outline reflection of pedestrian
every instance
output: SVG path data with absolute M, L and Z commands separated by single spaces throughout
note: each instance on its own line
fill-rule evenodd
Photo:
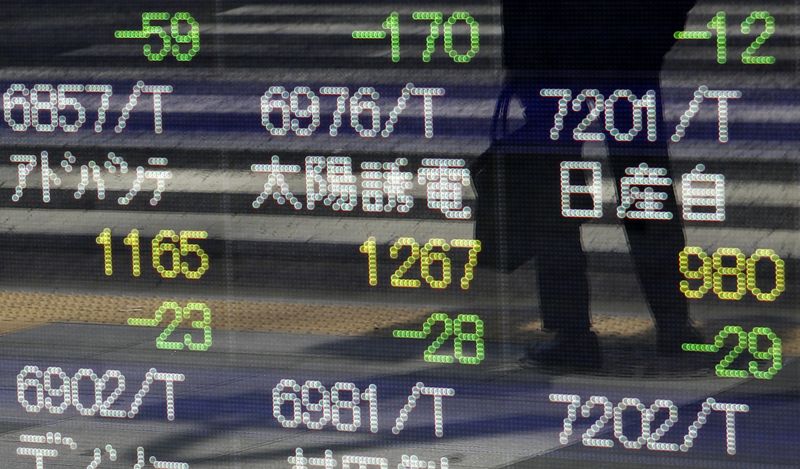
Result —
M 687 13 L 694 1 L 674 0 L 668 2 L 563 0 L 548 3 L 546 8 L 529 0 L 505 0 L 504 5 L 504 58 L 509 77 L 498 107 L 496 122 L 502 128 L 509 100 L 517 98 L 525 109 L 525 126 L 498 140 L 474 167 L 478 198 L 476 238 L 482 240 L 490 260 L 501 270 L 512 271 L 532 257 L 536 258 L 544 329 L 555 332 L 554 341 L 531 349 L 530 358 L 552 364 L 596 366 L 601 362 L 597 337 L 591 329 L 586 257 L 581 246 L 579 222 L 561 216 L 560 162 L 581 159 L 581 143 L 573 140 L 572 131 L 589 111 L 568 113 L 559 140 L 551 141 L 550 134 L 558 100 L 539 97 L 541 88 L 571 89 L 576 95 L 584 89 L 599 89 L 607 98 L 615 89 L 630 89 L 641 98 L 649 89 L 656 92 L 658 112 L 663 112 L 659 73 L 665 55 L 673 45 L 673 32 L 683 29 Z M 673 212 L 673 220 L 624 220 L 624 226 L 635 267 L 657 326 L 659 352 L 678 353 L 681 342 L 698 340 L 698 333 L 690 326 L 687 301 L 679 290 L 677 256 L 686 244 L 672 186 L 662 189 L 668 196 L 663 210 Z M 625 174 L 625 169 L 646 163 L 652 168 L 670 168 L 666 140 L 670 133 L 660 113 L 658 117 L 658 143 L 648 142 L 644 135 L 624 144 L 607 138 L 610 164 L 617 183 Z

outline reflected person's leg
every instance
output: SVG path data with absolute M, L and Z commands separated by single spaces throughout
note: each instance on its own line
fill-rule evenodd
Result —
M 597 337 L 591 330 L 589 285 L 587 277 L 587 260 L 581 244 L 580 220 L 562 216 L 561 179 L 561 161 L 581 161 L 582 144 L 571 139 L 550 140 L 550 129 L 553 124 L 553 111 L 541 100 L 530 100 L 526 110 L 527 125 L 523 129 L 528 133 L 527 137 L 535 143 L 527 153 L 519 155 L 523 170 L 508 173 L 510 184 L 527 185 L 526 210 L 518 212 L 512 226 L 520 227 L 525 224 L 536 262 L 543 329 L 557 333 L 553 341 L 534 345 L 529 352 L 529 358 L 541 363 L 561 366 L 600 367 L 601 359 Z M 582 172 L 570 172 L 571 184 L 585 185 Z M 584 208 L 581 204 L 591 202 L 587 200 L 575 201 L 575 208 Z
M 569 161 L 577 160 L 574 154 L 560 152 L 549 155 L 530 155 L 537 160 L 534 166 L 534 194 L 531 199 L 536 205 L 532 211 L 534 218 L 531 242 L 534 248 L 538 278 L 540 305 L 544 329 L 562 333 L 584 332 L 590 330 L 590 296 L 587 275 L 587 262 L 581 241 L 580 223 L 576 220 L 563 217 L 561 211 L 560 163 L 564 160 Z M 573 150 L 580 151 L 580 145 L 574 145 Z M 572 180 L 574 184 L 583 184 L 583 181 Z M 580 173 L 572 176 L 579 177 Z
M 678 267 L 678 256 L 686 244 L 680 210 L 677 205 L 673 185 L 652 187 L 655 191 L 666 193 L 667 199 L 663 201 L 663 211 L 673 213 L 670 220 L 641 220 L 624 218 L 624 226 L 631 253 L 641 285 L 656 323 L 661 348 L 673 348 L 682 341 L 690 327 L 687 301 L 679 288 L 680 277 Z M 651 168 L 663 168 L 667 170 L 667 176 L 675 181 L 679 176 L 673 172 L 669 159 L 667 140 L 669 136 L 668 129 L 663 120 L 663 105 L 658 79 L 654 78 L 648 81 L 643 90 L 656 90 L 659 126 L 657 142 L 647 142 L 640 134 L 637 143 L 616 142 L 613 138 L 609 138 L 609 158 L 613 170 L 618 196 L 622 178 L 627 176 L 626 169 L 637 167 L 644 162 Z

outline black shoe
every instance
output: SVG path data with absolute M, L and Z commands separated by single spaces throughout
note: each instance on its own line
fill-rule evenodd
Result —
M 531 345 L 522 361 L 531 364 L 537 364 L 550 367 L 560 367 L 576 369 L 596 369 L 602 367 L 602 356 L 597 336 L 592 330 L 573 332 L 558 332 L 552 340 Z
M 657 350 L 660 355 L 665 356 L 675 356 L 683 353 L 682 344 L 686 343 L 699 344 L 704 344 L 706 340 L 701 332 L 689 322 L 679 326 L 659 329 L 657 333 Z

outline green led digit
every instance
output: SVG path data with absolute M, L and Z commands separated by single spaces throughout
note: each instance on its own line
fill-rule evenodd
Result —
M 426 349 L 423 355 L 425 361 L 437 363 L 454 363 L 454 357 L 447 355 L 439 355 L 435 352 L 453 335 L 453 320 L 445 313 L 435 313 L 429 318 L 423 326 L 423 331 L 426 335 L 430 335 L 431 329 L 434 324 L 438 322 L 443 322 L 443 331 Z
M 426 40 L 426 48 L 422 53 L 422 60 L 425 62 L 430 62 L 432 56 L 435 51 L 435 44 L 440 35 L 440 29 L 443 23 L 443 14 L 440 12 L 414 12 L 412 15 L 412 19 L 416 21 L 430 21 L 430 33 Z
M 390 31 L 391 51 L 391 60 L 396 63 L 400 61 L 400 36 L 399 13 L 393 11 L 382 24 L 382 28 Z
M 726 13 L 723 11 L 719 11 L 707 25 L 708 28 L 714 30 L 716 34 L 717 56 L 717 62 L 724 65 L 727 61 L 727 39 L 726 32 L 727 26 Z
M 171 51 L 173 56 L 179 61 L 190 61 L 200 51 L 200 32 L 199 23 L 187 12 L 176 12 L 170 20 L 171 26 L 171 36 L 176 44 L 172 45 Z M 189 31 L 185 34 L 180 34 L 180 23 L 183 22 L 189 25 Z M 181 53 L 179 44 L 191 44 L 189 50 Z
M 470 314 L 460 314 L 454 321 L 445 313 L 433 313 L 422 326 L 422 330 L 393 330 L 393 337 L 403 339 L 426 339 L 431 333 L 434 324 L 441 322 L 443 326 L 443 330 L 431 344 L 425 349 L 423 356 L 425 361 L 436 363 L 454 363 L 456 358 L 460 364 L 469 365 L 476 365 L 481 363 L 485 358 L 484 333 L 484 324 L 479 316 Z M 454 356 L 437 354 L 438 350 L 454 335 Z M 465 342 L 474 342 L 475 356 L 469 356 L 464 354 L 464 346 Z M 474 332 L 464 331 L 464 324 L 473 324 Z
M 770 379 L 782 369 L 782 356 L 781 341 L 771 329 L 764 327 L 755 327 L 748 335 L 748 349 L 751 355 L 757 360 L 771 360 L 773 364 L 765 371 L 761 371 L 758 366 L 758 362 L 754 361 L 749 361 L 749 370 L 752 375 L 759 379 Z M 765 337 L 770 341 L 770 345 L 766 351 L 758 351 L 759 337 Z
M 160 323 L 160 319 L 167 311 L 171 310 L 174 314 L 174 318 L 163 330 L 156 340 L 156 347 L 160 349 L 175 350 L 182 350 L 185 344 L 177 341 L 171 341 L 167 340 L 183 320 L 183 314 L 182 310 L 178 304 L 174 302 L 165 302 L 159 309 L 156 314 L 156 317 Z M 160 310 L 161 315 L 158 314 Z
M 158 36 L 161 41 L 161 48 L 154 52 L 152 44 L 144 44 L 143 49 L 144 55 L 148 60 L 158 62 L 163 61 L 170 53 L 179 61 L 190 61 L 200 50 L 200 29 L 199 24 L 189 12 L 178 12 L 171 16 L 168 12 L 143 12 L 142 17 L 142 30 L 123 30 L 115 31 L 114 37 L 118 39 L 147 39 L 154 35 Z M 166 32 L 164 26 L 153 25 L 152 21 L 168 21 L 170 25 L 170 34 Z M 188 25 L 188 32 L 181 34 L 181 23 Z M 183 44 L 189 44 L 189 49 L 184 52 L 180 52 Z
M 465 12 L 455 12 L 444 25 L 444 51 L 457 63 L 467 63 L 471 61 L 474 56 L 479 52 L 480 46 L 479 24 L 469 13 Z M 453 45 L 453 27 L 458 21 L 463 21 L 470 27 L 470 48 L 465 54 L 459 54 L 455 49 Z
M 485 354 L 483 335 L 484 335 L 484 323 L 477 315 L 469 314 L 460 314 L 453 323 L 453 327 L 455 336 L 454 345 L 454 354 L 461 364 L 470 365 L 476 365 L 483 361 Z M 475 356 L 465 356 L 463 352 L 463 342 L 475 342 Z M 464 332 L 462 325 L 466 323 L 470 323 L 474 324 L 474 332 L 470 333 Z
M 156 340 L 156 347 L 160 349 L 173 350 L 182 350 L 185 345 L 181 342 L 167 340 L 169 337 L 183 320 L 183 313 L 181 307 L 175 302 L 164 302 L 155 312 L 154 318 L 129 318 L 127 322 L 132 326 L 155 327 L 159 326 L 168 311 L 174 312 L 174 318 L 161 333 Z
M 729 368 L 735 359 L 748 348 L 748 334 L 739 326 L 727 326 L 715 337 L 715 345 L 720 348 L 728 336 L 735 334 L 738 339 L 737 345 L 715 366 L 716 374 L 721 377 L 734 378 L 745 378 L 749 373 L 745 370 L 733 370 Z
M 211 327 L 212 315 L 210 308 L 205 303 L 189 303 L 183 308 L 182 313 L 183 319 L 187 320 L 191 319 L 191 313 L 197 311 L 202 313 L 202 319 L 190 322 L 192 328 L 203 330 L 203 343 L 196 343 L 192 341 L 192 336 L 188 333 L 184 335 L 184 342 L 188 349 L 194 351 L 206 351 L 212 346 L 212 331 Z
M 764 327 L 755 327 L 751 332 L 745 332 L 741 326 L 730 325 L 725 327 L 716 336 L 713 344 L 701 344 L 683 343 L 682 349 L 688 352 L 717 353 L 722 349 L 727 338 L 732 335 L 737 336 L 738 342 L 728 354 L 715 366 L 716 374 L 721 377 L 728 378 L 745 378 L 749 374 L 758 379 L 770 379 L 782 369 L 782 356 L 781 341 L 771 329 Z M 729 368 L 736 358 L 746 350 L 756 360 L 748 361 L 748 370 L 733 370 Z M 759 350 L 759 337 L 767 338 L 771 344 L 766 351 Z M 766 361 L 771 360 L 770 366 L 765 370 L 759 368 L 759 361 Z
M 741 23 L 741 33 L 750 35 L 753 24 L 757 21 L 764 21 L 764 30 L 747 48 L 742 54 L 742 62 L 749 65 L 754 64 L 773 64 L 777 61 L 774 56 L 756 56 L 755 54 L 759 49 L 775 32 L 775 18 L 767 11 L 754 11 Z
M 183 308 L 176 302 L 169 301 L 164 303 L 156 310 L 153 318 L 131 318 L 127 320 L 128 325 L 144 327 L 158 327 L 168 312 L 172 312 L 175 316 L 156 338 L 156 345 L 157 349 L 174 350 L 183 350 L 185 346 L 192 351 L 206 351 L 212 346 L 212 331 L 211 327 L 212 315 L 210 308 L 204 303 L 189 303 Z M 167 340 L 175 331 L 184 320 L 190 320 L 193 312 L 202 312 L 202 319 L 191 321 L 191 327 L 203 331 L 203 343 L 193 342 L 191 334 L 185 334 L 183 342 Z
M 166 56 L 171 52 L 171 42 L 170 37 L 161 26 L 156 26 L 150 25 L 151 21 L 166 21 L 170 20 L 170 14 L 166 12 L 146 12 L 142 14 L 142 32 L 147 39 L 154 34 L 158 35 L 162 42 L 162 48 L 157 52 L 153 52 L 150 44 L 143 45 L 143 52 L 149 61 L 163 61 Z

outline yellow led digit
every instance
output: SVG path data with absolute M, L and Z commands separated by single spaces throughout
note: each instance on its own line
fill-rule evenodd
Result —
M 734 248 L 720 248 L 713 254 L 712 259 L 714 272 L 713 275 L 713 289 L 719 298 L 725 300 L 739 300 L 746 294 L 746 258 L 740 249 Z M 723 281 L 724 277 L 735 277 L 736 281 L 736 289 L 733 291 L 725 291 Z M 734 266 L 725 266 L 723 261 L 725 257 L 732 258 L 736 261 Z
M 679 255 L 679 269 L 681 273 L 687 280 L 680 281 L 680 290 L 687 298 L 694 299 L 701 299 L 712 287 L 712 260 L 700 247 L 686 247 Z M 690 269 L 690 256 L 695 256 L 701 261 L 701 266 L 696 269 Z M 702 284 L 695 290 L 692 290 L 689 280 L 702 280 Z
M 200 279 L 209 267 L 209 257 L 199 245 L 189 242 L 190 239 L 207 239 L 208 235 L 207 231 L 180 231 L 180 256 L 188 256 L 191 252 L 200 259 L 200 266 L 194 271 L 190 270 L 189 262 L 179 262 L 181 271 L 187 279 L 195 280 Z M 176 258 L 173 250 L 173 260 Z
M 747 261 L 747 289 L 760 301 L 770 302 L 776 300 L 785 289 L 785 263 L 772 249 L 758 249 Z M 757 285 L 757 264 L 762 258 L 767 258 L 774 264 L 775 274 L 775 287 L 769 292 L 763 292 Z
M 176 245 L 179 241 L 179 237 L 173 230 L 162 230 L 152 239 L 152 265 L 161 276 L 163 278 L 176 278 L 181 272 L 180 250 Z M 172 264 L 171 269 L 166 269 L 162 264 L 161 257 L 164 252 L 171 252 Z M 173 242 L 164 242 L 165 239 Z
M 420 269 L 422 278 L 434 289 L 444 289 L 448 287 L 452 280 L 451 273 L 451 262 L 446 253 L 450 249 L 450 245 L 443 239 L 432 239 L 424 245 L 420 251 Z M 442 280 L 436 280 L 430 272 L 430 266 L 435 262 L 441 262 L 442 268 Z M 443 252 L 431 252 L 437 247 L 441 248 Z
M 374 237 L 370 237 L 362 244 L 359 249 L 360 252 L 368 256 L 368 270 L 369 286 L 377 286 L 378 282 L 377 261 L 377 249 L 376 240 Z
M 104 266 L 104 272 L 107 277 L 113 275 L 112 260 L 111 229 L 105 228 L 96 238 L 95 242 L 99 245 L 103 246 Z
M 132 267 L 132 275 L 135 277 L 139 277 L 141 273 L 140 250 L 140 239 L 138 230 L 134 229 L 123 240 L 124 244 L 131 247 Z
M 421 284 L 420 280 L 403 278 L 407 271 L 415 265 L 420 258 L 420 246 L 414 238 L 399 238 L 390 249 L 390 258 L 397 259 L 403 247 L 409 247 L 411 251 L 411 255 L 404 262 L 391 276 L 391 284 L 393 287 L 412 288 L 419 288 Z
M 455 248 L 465 248 L 469 249 L 468 258 L 464 268 L 464 275 L 460 281 L 460 285 L 463 290 L 469 289 L 470 284 L 474 277 L 474 269 L 478 264 L 478 254 L 481 250 L 481 243 L 479 240 L 463 239 L 453 239 L 450 244 Z

